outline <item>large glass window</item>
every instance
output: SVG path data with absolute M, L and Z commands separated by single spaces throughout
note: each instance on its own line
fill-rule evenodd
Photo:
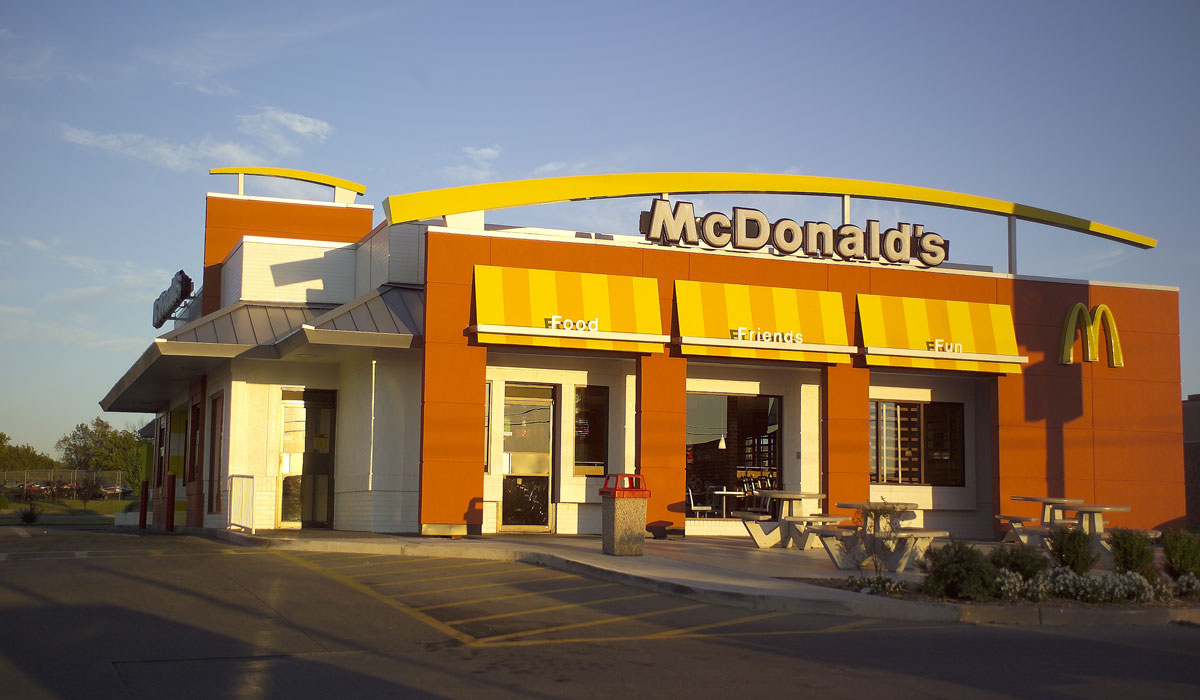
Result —
M 964 430 L 964 412 L 962 403 L 930 403 L 871 401 L 869 410 L 870 432 L 870 470 L 872 483 L 942 486 L 965 486 Z
M 577 386 L 575 392 L 575 452 L 574 475 L 579 476 L 602 476 L 607 473 L 608 461 L 608 436 L 609 390 L 608 386 Z
M 687 394 L 686 483 L 694 494 L 725 490 L 745 490 L 749 488 L 779 488 L 781 439 L 780 434 L 782 398 L 775 396 L 735 396 L 712 394 Z
M 490 454 L 490 421 L 491 393 L 492 383 L 489 381 L 485 383 L 485 414 L 484 437 L 484 458 L 483 462 L 485 475 L 490 471 L 490 464 L 489 460 Z

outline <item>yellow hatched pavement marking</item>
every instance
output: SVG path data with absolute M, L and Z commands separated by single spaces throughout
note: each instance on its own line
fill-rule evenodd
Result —
M 571 586 L 540 591 L 514 593 L 435 604 L 414 607 L 419 610 L 426 610 L 435 609 L 502 600 L 509 600 L 540 595 L 547 595 L 556 593 L 591 589 L 616 586 L 612 582 L 578 586 Z
M 428 589 L 390 594 L 394 597 L 399 598 L 411 596 L 454 592 L 509 585 L 573 578 L 578 580 L 579 576 L 572 574 L 559 574 L 551 576 L 540 576 L 535 578 L 498 582 L 453 588 L 442 588 Z M 396 585 L 404 582 L 397 582 L 383 585 Z
M 392 573 L 435 571 L 500 563 L 506 560 L 477 560 L 464 563 L 460 563 L 444 565 L 424 566 L 412 566 L 416 564 L 424 563 L 424 561 L 404 562 L 392 562 L 395 564 L 404 567 L 396 570 Z M 373 563 L 362 563 L 340 567 L 327 567 L 332 569 L 343 570 L 378 565 Z M 370 572 L 371 576 L 380 572 Z M 450 561 L 457 561 L 454 558 Z
M 611 643 L 616 642 L 722 638 L 791 636 L 814 635 L 842 632 L 878 622 L 878 620 L 869 619 L 855 621 L 830 627 L 813 630 L 798 630 L 754 631 L 718 633 L 692 632 L 683 634 L 662 636 L 658 633 L 647 635 L 629 635 L 594 637 L 502 641 L 487 644 L 487 646 L 503 647 L 512 646 L 534 646 L 577 643 Z M 474 646 L 482 646 L 484 640 L 480 640 Z
M 443 576 L 428 576 L 404 579 L 399 581 L 385 583 L 380 585 L 397 585 L 420 582 L 451 580 L 469 578 L 477 578 L 483 576 L 496 576 L 525 572 L 524 564 L 523 568 L 495 571 L 486 571 L 467 574 L 459 574 Z M 406 573 L 402 571 L 373 572 L 354 575 L 358 579 L 363 579 L 369 577 L 391 574 Z
M 350 568 L 355 566 L 376 565 L 380 559 L 389 559 L 394 558 L 398 555 L 366 554 L 326 559 L 308 559 L 311 561 L 327 568 L 333 569 Z M 351 562 L 366 559 L 372 560 L 364 563 L 351 564 L 341 565 L 345 562 Z
M 286 560 L 327 577 L 395 609 L 431 627 L 448 636 L 465 644 L 472 644 L 476 639 L 428 615 L 390 597 L 377 592 L 368 586 L 354 579 L 325 568 L 304 559 L 282 551 L 273 551 L 274 554 Z
M 742 617 L 730 620 L 721 621 L 684 628 L 674 629 L 648 635 L 648 639 L 673 637 L 695 633 L 704 630 L 730 626 L 737 624 L 753 622 L 787 615 L 789 613 L 777 612 Z
M 660 595 L 656 593 L 639 594 L 619 596 L 579 602 L 580 603 L 568 603 L 520 611 L 513 611 L 478 617 L 452 620 L 446 620 L 447 624 L 455 624 L 455 625 L 492 620 L 510 617 L 575 608 L 588 607 L 595 604 L 652 597 Z
M 569 629 L 573 629 L 634 620 L 675 612 L 679 612 L 707 607 L 707 604 L 696 604 L 646 612 L 623 616 L 614 616 L 595 620 L 511 633 L 489 637 L 480 638 L 473 643 L 477 645 L 487 645 L 494 642 L 524 636 L 547 633 Z

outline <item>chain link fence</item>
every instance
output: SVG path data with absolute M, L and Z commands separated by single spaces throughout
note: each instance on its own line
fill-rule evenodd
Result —
M 101 500 L 127 498 L 133 494 L 132 486 L 124 484 L 124 472 L 119 470 L 95 471 L 72 469 L 52 469 L 48 470 L 18 470 L 0 471 L 2 493 L 10 499 L 33 500 L 55 499 Z

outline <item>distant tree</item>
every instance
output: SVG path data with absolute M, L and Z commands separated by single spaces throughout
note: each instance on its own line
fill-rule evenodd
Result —
M 62 453 L 66 468 L 91 471 L 110 470 L 124 472 L 126 483 L 135 483 L 139 478 L 142 462 L 142 441 L 139 435 L 133 431 L 117 429 L 97 416 L 90 424 L 81 423 L 57 441 L 56 446 Z
M 28 445 L 10 445 L 0 449 L 0 470 L 6 471 L 27 470 L 47 470 L 61 467 L 58 461 Z

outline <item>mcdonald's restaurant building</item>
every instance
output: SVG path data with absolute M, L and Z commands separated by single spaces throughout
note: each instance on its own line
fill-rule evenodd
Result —
M 840 513 L 837 502 L 881 500 L 917 503 L 921 524 L 970 538 L 995 538 L 1001 513 L 1028 514 L 1010 496 L 1064 496 L 1132 506 L 1112 523 L 1144 528 L 1181 524 L 1185 511 L 1177 288 L 1029 277 L 957 265 L 948 258 L 952 233 L 901 222 L 852 221 L 850 204 L 855 197 L 920 202 L 1010 217 L 1046 223 L 1145 248 L 1154 240 L 1090 221 L 984 198 L 906 186 L 802 176 L 700 173 L 587 176 L 480 185 L 388 197 L 378 226 L 373 207 L 355 203 L 362 186 L 336 178 L 274 167 L 213 170 L 238 176 L 238 194 L 208 194 L 201 289 L 182 272 L 156 305 L 156 323 L 174 314 L 176 327 L 154 340 L 100 403 L 105 410 L 155 413 L 157 440 L 150 482 L 156 526 L 179 510 L 179 524 L 216 528 L 321 528 L 440 535 L 504 532 L 599 533 L 603 475 L 640 472 L 651 490 L 646 527 L 651 533 L 746 534 L 733 512 L 748 488 L 765 486 L 826 494 L 808 510 Z M 489 220 L 505 207 L 618 196 L 641 196 L 648 210 L 621 235 L 502 226 Z M 686 195 L 715 191 L 841 196 L 845 212 L 841 222 L 771 220 L 755 209 L 698 212 Z M 330 186 L 332 203 L 243 195 L 246 176 L 287 177 Z

